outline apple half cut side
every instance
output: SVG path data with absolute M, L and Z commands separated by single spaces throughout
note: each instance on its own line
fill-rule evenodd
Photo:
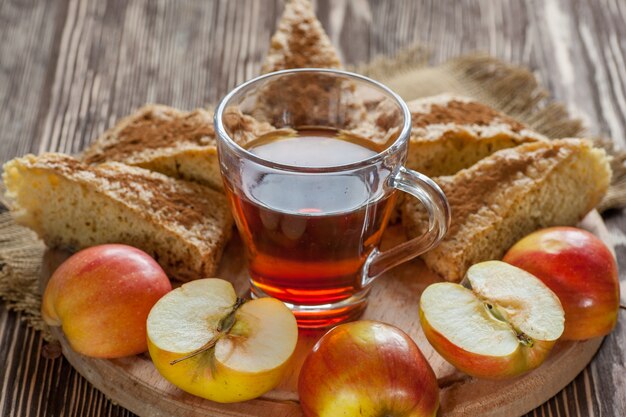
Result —
M 280 381 L 297 344 L 298 330 L 294 315 L 282 302 L 271 298 L 262 298 L 245 302 L 237 297 L 231 284 L 221 279 L 202 279 L 187 283 L 169 293 L 158 301 L 151 311 L 147 321 L 147 332 L 149 352 L 156 368 L 163 377 L 186 392 L 211 400 L 225 403 L 249 400 L 257 397 L 274 388 Z
M 538 367 L 545 359 L 564 330 L 564 311 L 557 296 L 536 277 L 518 268 L 499 261 L 488 261 L 471 266 L 462 284 L 444 283 L 433 284 L 426 288 L 420 299 L 420 320 L 426 337 L 437 352 L 458 369 L 472 376 L 481 378 L 498 379 L 516 376 Z

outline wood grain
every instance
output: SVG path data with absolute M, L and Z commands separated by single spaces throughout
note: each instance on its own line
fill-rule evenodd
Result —
M 0 0 L 0 162 L 30 151 L 56 150 L 74 153 L 133 108 L 151 100 L 185 108 L 213 103 L 231 87 L 257 73 L 283 2 L 268 0 L 132 0 Z M 481 50 L 515 63 L 530 67 L 557 99 L 566 102 L 576 114 L 583 117 L 593 133 L 610 136 L 619 147 L 626 148 L 626 3 L 621 0 L 393 0 L 317 0 L 317 9 L 322 23 L 348 63 L 367 61 L 379 54 L 391 55 L 417 41 L 433 48 L 432 63 L 438 63 L 462 53 Z M 20 314 L 6 311 L 0 304 L 0 358 L 6 366 L 0 368 L 0 416 L 131 416 L 127 411 L 109 401 L 82 378 L 64 360 L 43 358 L 41 337 L 20 323 Z M 536 416 L 626 416 L 626 323 L 623 311 L 617 329 L 607 338 L 593 362 L 562 392 L 529 415 Z M 623 283 L 626 279 L 626 214 L 619 210 L 604 215 L 616 250 Z

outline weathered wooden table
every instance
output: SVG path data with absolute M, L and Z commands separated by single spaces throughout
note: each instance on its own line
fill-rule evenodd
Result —
M 282 7 L 282 1 L 263 0 L 130 0 L 0 0 L 0 162 L 28 152 L 54 151 L 77 152 L 121 116 L 147 102 L 159 102 L 187 109 L 213 103 L 237 84 L 257 74 Z M 366 61 L 379 54 L 391 55 L 417 41 L 432 47 L 434 64 L 465 52 L 480 50 L 531 68 L 556 98 L 567 103 L 574 115 L 582 117 L 594 133 L 610 136 L 618 147 L 626 148 L 626 3 L 622 0 L 483 0 L 400 0 L 317 0 L 318 15 L 348 64 Z M 47 359 L 41 354 L 44 343 L 39 335 L 20 322 L 20 315 L 6 310 L 0 303 L 0 372 L 0 416 L 131 416 L 129 412 L 109 402 L 70 367 L 64 359 Z M 626 317 L 622 310 L 618 327 L 604 342 L 596 358 L 565 390 L 529 415 L 538 416 L 626 416 Z M 614 211 L 603 216 L 614 238 L 623 283 L 626 279 L 626 212 Z

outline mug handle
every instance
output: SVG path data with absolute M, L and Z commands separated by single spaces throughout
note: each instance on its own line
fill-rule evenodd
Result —
M 377 248 L 369 255 L 363 269 L 362 286 L 366 287 L 376 278 L 386 271 L 431 249 L 439 243 L 445 235 L 449 226 L 451 217 L 449 204 L 441 188 L 430 178 L 418 172 L 405 168 L 403 165 L 391 179 L 391 186 L 399 190 L 407 193 L 418 199 L 426 209 L 429 217 L 428 230 L 422 235 L 405 242 L 391 249 L 381 252 Z

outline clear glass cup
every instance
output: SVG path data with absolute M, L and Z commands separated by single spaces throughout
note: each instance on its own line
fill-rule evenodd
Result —
M 221 173 L 237 227 L 246 249 L 252 297 L 271 296 L 280 299 L 294 312 L 300 327 L 323 327 L 356 317 L 363 311 L 372 282 L 384 272 L 433 248 L 445 235 L 450 219 L 450 211 L 445 195 L 435 182 L 426 176 L 404 167 L 411 125 L 410 113 L 405 103 L 384 85 L 362 76 L 342 71 L 322 69 L 295 69 L 266 74 L 238 86 L 221 101 L 215 112 L 215 126 Z M 423 204 L 427 228 L 423 235 L 382 252 L 378 246 L 397 199 L 398 190 L 410 194 Z M 263 142 L 289 146 L 273 155 L 273 147 L 253 148 L 254 129 L 250 129 L 251 117 L 279 129 Z M 309 141 L 311 132 L 321 132 L 321 142 Z M 295 140 L 302 136 L 299 142 L 278 142 Z

